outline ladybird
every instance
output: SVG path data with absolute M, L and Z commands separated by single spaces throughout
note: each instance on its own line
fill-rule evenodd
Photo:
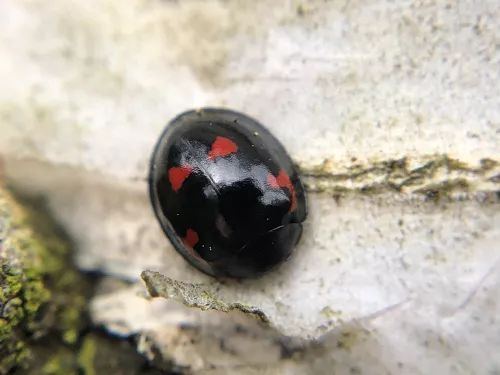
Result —
M 151 160 L 149 175 L 149 194 L 155 214 L 164 232 L 177 251 L 192 265 L 204 273 L 216 277 L 248 278 L 257 277 L 275 268 L 289 258 L 301 237 L 303 223 L 307 216 L 306 196 L 297 168 L 281 143 L 262 125 L 254 119 L 240 113 L 225 109 L 205 108 L 185 112 L 176 117 L 166 126 L 155 147 Z

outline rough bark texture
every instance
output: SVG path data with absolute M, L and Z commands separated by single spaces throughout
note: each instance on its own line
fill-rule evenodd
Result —
M 48 363 L 54 368 L 56 362 L 60 364 L 58 373 L 72 373 L 70 368 L 64 365 L 65 350 L 57 351 L 52 355 L 45 354 L 42 346 L 37 347 L 46 340 L 59 342 L 53 348 L 71 347 L 77 342 L 81 328 L 86 321 L 82 319 L 87 303 L 85 299 L 87 285 L 75 268 L 70 265 L 69 244 L 59 237 L 48 219 L 40 216 L 37 212 L 19 204 L 0 180 L 0 183 L 0 332 L 0 373 L 4 374 L 15 367 L 28 369 L 33 366 L 40 370 L 40 364 Z M 57 373 L 51 370 L 47 373 Z
M 111 337 L 92 328 L 87 313 L 93 283 L 92 278 L 80 272 L 72 265 L 71 246 L 45 211 L 23 200 L 23 204 L 5 186 L 0 175 L 0 374 L 53 375 L 78 375 L 82 370 L 85 375 L 108 374 L 134 375 L 143 374 L 157 374 L 157 370 L 147 367 L 146 358 L 136 352 L 134 342 Z
M 341 0 L 253 0 L 131 0 L 125 3 L 117 0 L 2 0 L 0 4 L 0 149 L 9 158 L 30 158 L 35 162 L 13 161 L 8 172 L 13 182 L 31 192 L 43 191 L 53 211 L 77 245 L 75 256 L 77 267 L 140 283 L 97 296 L 91 302 L 92 319 L 119 335 L 145 335 L 163 354 L 195 372 L 205 373 L 214 367 L 227 373 L 312 374 L 498 374 L 500 359 L 489 354 L 500 350 L 496 328 L 500 319 L 500 230 L 500 105 L 499 0 L 409 0 L 405 1 Z M 167 121 L 181 111 L 198 106 L 225 106 L 258 118 L 281 140 L 302 170 L 309 193 L 310 213 L 298 251 L 281 269 L 260 279 L 241 282 L 213 280 L 190 267 L 167 242 L 152 213 L 144 179 L 153 145 Z M 274 336 L 257 335 L 249 323 L 244 332 L 226 312 L 196 310 L 163 298 L 146 300 L 135 292 L 146 290 L 139 275 L 146 276 L 152 295 L 180 300 L 191 307 L 253 308 L 283 335 L 323 342 L 323 349 L 292 360 L 275 354 Z M 253 353 L 253 336 L 268 349 L 267 365 L 252 362 L 244 353 Z M 138 348 L 149 351 L 144 338 Z M 223 338 L 224 345 L 212 344 Z

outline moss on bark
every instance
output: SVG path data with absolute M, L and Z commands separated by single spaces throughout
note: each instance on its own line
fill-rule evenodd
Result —
M 24 372 L 33 367 L 40 373 L 41 368 L 51 374 L 70 374 L 68 367 L 63 365 L 56 373 L 54 355 L 63 358 L 65 346 L 69 347 L 77 342 L 82 327 L 85 322 L 82 318 L 86 308 L 86 295 L 88 285 L 77 270 L 71 266 L 69 244 L 59 236 L 53 223 L 37 211 L 19 203 L 18 199 L 14 197 L 0 180 L 0 374 L 6 374 L 14 368 Z M 62 352 L 48 357 L 37 354 L 37 348 L 48 336 L 61 343 Z
M 151 367 L 146 358 L 138 353 L 134 341 L 113 337 L 92 326 L 88 314 L 87 305 L 94 291 L 95 278 L 79 271 L 72 263 L 72 244 L 51 218 L 50 210 L 39 200 L 33 201 L 15 195 L 3 184 L 0 158 L 0 375 L 79 375 L 108 374 L 153 375 L 168 374 Z

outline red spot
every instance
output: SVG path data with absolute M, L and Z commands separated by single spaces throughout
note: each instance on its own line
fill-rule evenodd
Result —
M 192 167 L 188 166 L 183 166 L 181 167 L 174 167 L 170 168 L 168 172 L 169 180 L 171 184 L 173 190 L 176 192 L 181 188 L 183 183 L 187 177 L 191 174 L 193 170 Z
M 186 235 L 183 239 L 183 240 L 188 246 L 192 248 L 198 243 L 199 239 L 198 235 L 193 229 L 189 229 L 186 231 Z
M 238 146 L 228 138 L 218 136 L 212 145 L 212 149 L 208 154 L 208 159 L 212 160 L 217 157 L 225 156 L 235 152 L 238 150 Z
M 194 247 L 199 241 L 199 237 L 197 233 L 192 229 L 188 229 L 186 232 L 186 236 L 183 238 L 183 242 L 188 246 L 184 249 L 188 252 L 188 254 L 199 262 L 206 264 L 210 263 L 201 258 L 197 251 L 193 249 L 195 248 Z
M 295 211 L 296 207 L 296 197 L 294 188 L 289 177 L 285 171 L 281 170 L 276 178 L 271 174 L 268 175 L 268 183 L 271 187 L 276 189 L 281 188 L 287 188 L 291 195 L 291 201 L 290 212 Z

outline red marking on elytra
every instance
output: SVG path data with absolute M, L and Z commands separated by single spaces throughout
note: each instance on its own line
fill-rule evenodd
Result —
M 186 236 L 183 238 L 183 242 L 188 246 L 184 249 L 189 253 L 190 256 L 194 258 L 199 262 L 205 264 L 210 264 L 210 262 L 208 262 L 202 258 L 201 257 L 195 249 L 194 251 L 194 247 L 199 241 L 199 237 L 197 233 L 197 232 L 192 229 L 188 229 L 186 232 Z
M 183 166 L 181 167 L 173 167 L 169 169 L 168 174 L 169 180 L 171 184 L 173 190 L 176 192 L 182 187 L 182 185 L 187 177 L 192 173 L 193 169 L 192 167 L 188 166 Z
M 268 183 L 271 187 L 275 189 L 282 188 L 287 188 L 291 195 L 291 201 L 290 212 L 295 211 L 296 207 L 296 197 L 294 188 L 288 175 L 284 170 L 281 170 L 276 178 L 271 174 L 268 175 Z
M 197 233 L 192 229 L 189 229 L 186 231 L 186 235 L 183 239 L 183 240 L 188 246 L 192 248 L 198 243 L 199 239 L 199 237 Z
M 238 146 L 234 142 L 227 138 L 218 136 L 212 145 L 211 151 L 208 154 L 208 159 L 212 160 L 217 157 L 225 156 L 235 152 L 238 150 Z

